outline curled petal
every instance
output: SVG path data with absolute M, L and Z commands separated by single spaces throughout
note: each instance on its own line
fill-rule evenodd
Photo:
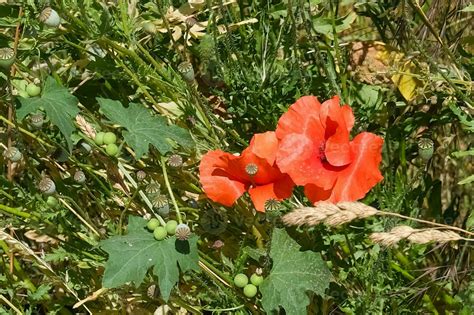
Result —
M 316 185 L 312 184 L 308 184 L 304 186 L 304 192 L 307 197 L 313 204 L 316 202 L 324 200 L 328 200 L 331 196 L 332 188 L 330 188 L 326 190 Z
M 204 191 L 208 198 L 225 206 L 231 206 L 246 190 L 249 184 L 234 175 L 228 163 L 238 157 L 236 157 L 230 154 L 219 150 L 211 151 L 204 155 L 201 161 L 199 169 L 200 173 L 200 181 Z
M 280 180 L 264 185 L 254 187 L 249 189 L 249 194 L 252 201 L 257 211 L 261 212 L 265 212 L 265 204 L 267 200 L 273 199 L 278 200 L 282 200 L 290 197 L 291 196 L 294 184 L 288 176 L 284 175 Z
M 288 111 L 282 115 L 278 122 L 276 133 L 278 139 L 281 139 L 289 134 L 296 133 L 311 135 L 324 135 L 324 129 L 320 117 L 321 104 L 315 96 L 303 96 L 290 106 Z
M 253 154 L 254 154 L 260 158 L 265 159 L 269 165 L 273 165 L 275 161 L 278 147 L 278 140 L 276 136 L 275 132 L 266 132 L 264 133 L 255 134 L 252 139 L 249 147 Z
M 352 157 L 349 145 L 349 133 L 353 123 L 353 118 L 352 111 L 349 106 L 340 107 L 339 103 L 340 101 L 338 96 L 334 96 L 333 98 L 324 102 L 321 107 L 321 119 L 325 127 L 325 137 L 327 140 L 325 146 L 325 155 L 328 162 L 334 166 L 343 166 L 348 164 L 352 161 Z

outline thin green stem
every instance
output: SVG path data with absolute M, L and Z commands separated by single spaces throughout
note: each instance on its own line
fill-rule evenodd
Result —
M 180 211 L 173 193 L 169 180 L 166 167 L 166 163 L 165 159 L 162 155 L 160 158 L 162 169 L 163 175 L 168 192 L 169 193 L 174 207 L 176 212 L 177 217 L 179 224 L 183 223 Z

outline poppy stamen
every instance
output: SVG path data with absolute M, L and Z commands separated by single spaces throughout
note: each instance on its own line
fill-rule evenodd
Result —
M 320 144 L 319 151 L 319 157 L 322 162 L 328 161 L 327 160 L 325 153 L 325 148 L 326 142 L 324 141 Z

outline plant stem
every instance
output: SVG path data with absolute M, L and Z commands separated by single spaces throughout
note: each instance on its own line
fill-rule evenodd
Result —
M 180 211 L 173 193 L 169 180 L 166 167 L 166 162 L 163 156 L 161 156 L 160 159 L 162 167 L 162 170 L 166 186 L 170 195 L 172 202 L 176 212 L 177 217 L 179 224 L 183 224 L 182 219 Z

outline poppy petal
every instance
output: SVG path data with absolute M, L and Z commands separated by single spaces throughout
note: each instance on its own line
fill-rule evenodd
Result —
M 288 176 L 284 176 L 276 182 L 254 187 L 249 189 L 249 194 L 252 201 L 257 211 L 261 212 L 265 212 L 265 204 L 267 200 L 273 199 L 278 200 L 282 200 L 290 197 L 294 186 L 294 184 Z
M 324 135 L 324 130 L 320 118 L 320 114 L 321 104 L 315 96 L 303 96 L 290 106 L 288 111 L 281 116 L 278 122 L 276 133 L 278 139 L 281 139 L 285 136 L 292 133 L 315 134 Z
M 263 133 L 255 134 L 252 138 L 249 146 L 252 153 L 261 158 L 266 160 L 270 164 L 268 165 L 273 165 L 275 161 L 278 147 L 278 140 L 275 132 L 270 131 Z
M 289 175 L 296 185 L 305 185 L 309 183 L 317 183 L 326 189 L 332 187 L 337 176 L 336 169 L 321 160 L 320 152 L 320 148 L 318 144 L 318 139 L 311 139 L 304 134 L 289 134 L 281 140 L 277 154 L 277 164 L 281 172 Z M 319 143 L 323 143 L 323 139 L 319 139 Z
M 343 170 L 339 172 L 336 182 L 327 201 L 328 200 L 335 203 L 343 201 L 355 201 L 363 198 L 370 189 L 383 179 L 379 169 L 379 165 L 382 159 L 381 152 L 383 144 L 383 139 L 375 134 L 364 132 L 355 137 L 350 144 L 353 154 L 353 161 Z M 318 192 L 313 194 L 318 197 Z
M 324 151 L 326 159 L 332 166 L 343 166 L 348 164 L 351 162 L 352 158 L 349 142 L 349 132 L 354 122 L 348 121 L 351 125 L 349 128 L 346 123 L 346 117 L 349 121 L 350 116 L 347 108 L 351 111 L 350 107 L 340 107 L 340 101 L 338 96 L 334 96 L 333 98 L 324 102 L 321 106 L 321 119 L 326 128 L 325 133 L 326 142 Z
M 330 198 L 332 190 L 332 188 L 326 190 L 316 185 L 312 184 L 308 184 L 304 186 L 304 192 L 307 197 L 313 204 L 318 201 L 326 200 Z
M 201 161 L 199 169 L 200 173 L 200 181 L 204 191 L 208 198 L 225 206 L 231 206 L 246 190 L 249 184 L 233 176 L 229 172 L 230 168 L 228 163 L 237 157 L 230 154 L 219 150 L 214 151 L 210 151 L 204 155 Z

